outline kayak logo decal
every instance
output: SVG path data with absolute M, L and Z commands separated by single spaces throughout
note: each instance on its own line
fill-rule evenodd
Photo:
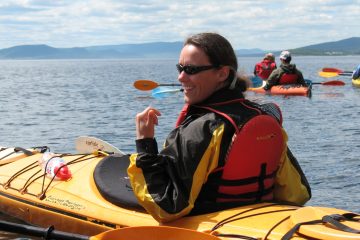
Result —
M 50 195 L 45 198 L 44 201 L 47 202 L 60 205 L 67 208 L 74 210 L 82 210 L 86 208 L 85 206 L 76 202 L 71 201 L 67 199 L 62 199 L 54 197 Z
M 105 147 L 106 146 L 102 145 L 95 141 L 90 140 L 86 140 L 85 144 L 86 142 L 86 146 L 87 145 L 91 147 L 95 150 L 103 150 Z
M 257 136 L 256 139 L 257 140 L 259 141 L 264 140 L 268 140 L 273 138 L 277 135 L 275 133 L 271 133 L 266 135 L 261 136 Z

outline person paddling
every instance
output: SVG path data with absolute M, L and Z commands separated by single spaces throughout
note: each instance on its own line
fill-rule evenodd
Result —
M 360 63 L 354 71 L 352 75 L 352 79 L 357 80 L 355 79 L 360 79 Z
M 264 57 L 262 61 L 257 63 L 255 66 L 254 71 L 254 75 L 259 77 L 264 80 L 266 80 L 272 72 L 274 70 L 277 68 L 274 55 L 271 53 L 267 53 Z
M 127 171 L 133 191 L 138 201 L 144 209 L 160 222 L 172 221 L 189 214 L 199 214 L 264 201 L 283 201 L 302 205 L 311 198 L 310 187 L 300 166 L 288 147 L 286 131 L 281 127 L 282 118 L 280 109 L 272 103 L 262 105 L 245 99 L 243 93 L 246 89 L 246 80 L 237 75 L 238 63 L 234 50 L 228 40 L 216 33 L 200 33 L 189 37 L 184 44 L 176 67 L 179 73 L 178 80 L 182 84 L 185 104 L 175 127 L 168 136 L 163 148 L 159 153 L 155 136 L 155 126 L 159 124 L 160 111 L 150 106 L 136 115 L 136 152 L 130 156 L 130 164 Z
M 264 87 L 265 90 L 270 90 L 272 86 L 278 85 L 291 84 L 299 84 L 303 86 L 307 86 L 307 85 L 304 79 L 301 71 L 297 69 L 296 65 L 290 63 L 292 58 L 290 52 L 288 51 L 282 51 L 279 58 L 281 62 L 281 63 L 280 67 L 274 70 L 270 75 L 267 80 L 267 82 L 265 86 Z

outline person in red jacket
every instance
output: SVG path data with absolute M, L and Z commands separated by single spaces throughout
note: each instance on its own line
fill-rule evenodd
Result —
M 274 70 L 277 68 L 274 55 L 271 53 L 267 53 L 261 62 L 258 62 L 255 66 L 254 71 L 254 75 L 259 77 L 264 80 L 265 80 L 269 77 L 273 70 Z

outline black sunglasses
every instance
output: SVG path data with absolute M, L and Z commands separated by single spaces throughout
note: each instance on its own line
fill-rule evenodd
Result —
M 191 75 L 193 75 L 199 73 L 199 72 L 215 68 L 218 68 L 218 66 L 214 65 L 200 66 L 186 65 L 184 66 L 180 64 L 176 64 L 177 69 L 179 73 L 180 74 L 183 70 L 186 74 Z

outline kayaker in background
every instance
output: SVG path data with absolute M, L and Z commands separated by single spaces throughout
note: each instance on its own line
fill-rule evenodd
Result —
M 272 86 L 278 85 L 291 84 L 299 84 L 303 86 L 307 86 L 307 85 L 304 79 L 301 71 L 297 69 L 295 64 L 291 64 L 291 58 L 292 60 L 291 53 L 288 51 L 282 51 L 279 58 L 280 58 L 281 63 L 280 67 L 274 70 L 270 75 L 267 80 L 267 82 L 265 86 L 264 87 L 265 90 L 270 90 Z
M 277 68 L 275 60 L 275 56 L 271 53 L 267 53 L 264 57 L 262 61 L 257 63 L 255 66 L 254 71 L 254 75 L 259 77 L 264 80 L 267 80 L 269 76 L 272 72 L 274 70 Z
M 354 71 L 352 75 L 352 79 L 356 80 L 354 79 L 360 79 L 360 63 Z
M 287 146 L 287 134 L 281 126 L 282 119 L 280 109 L 274 104 L 258 104 L 245 99 L 243 93 L 246 89 L 246 81 L 237 74 L 238 65 L 235 53 L 230 43 L 222 36 L 216 33 L 200 33 L 189 37 L 185 42 L 180 54 L 179 62 L 176 66 L 179 73 L 178 80 L 183 87 L 185 105 L 177 121 L 176 128 L 171 131 L 164 143 L 164 147 L 159 153 L 155 136 L 155 125 L 158 125 L 158 118 L 161 114 L 159 110 L 149 107 L 136 115 L 136 145 L 137 153 L 131 155 L 128 174 L 133 191 L 138 201 L 157 221 L 164 222 L 174 220 L 186 215 L 204 213 L 262 201 L 279 201 L 297 204 L 303 204 L 311 198 L 310 187 L 302 170 Z M 261 128 L 270 131 L 270 135 L 255 132 Z M 260 157 L 253 157 L 257 152 Z

